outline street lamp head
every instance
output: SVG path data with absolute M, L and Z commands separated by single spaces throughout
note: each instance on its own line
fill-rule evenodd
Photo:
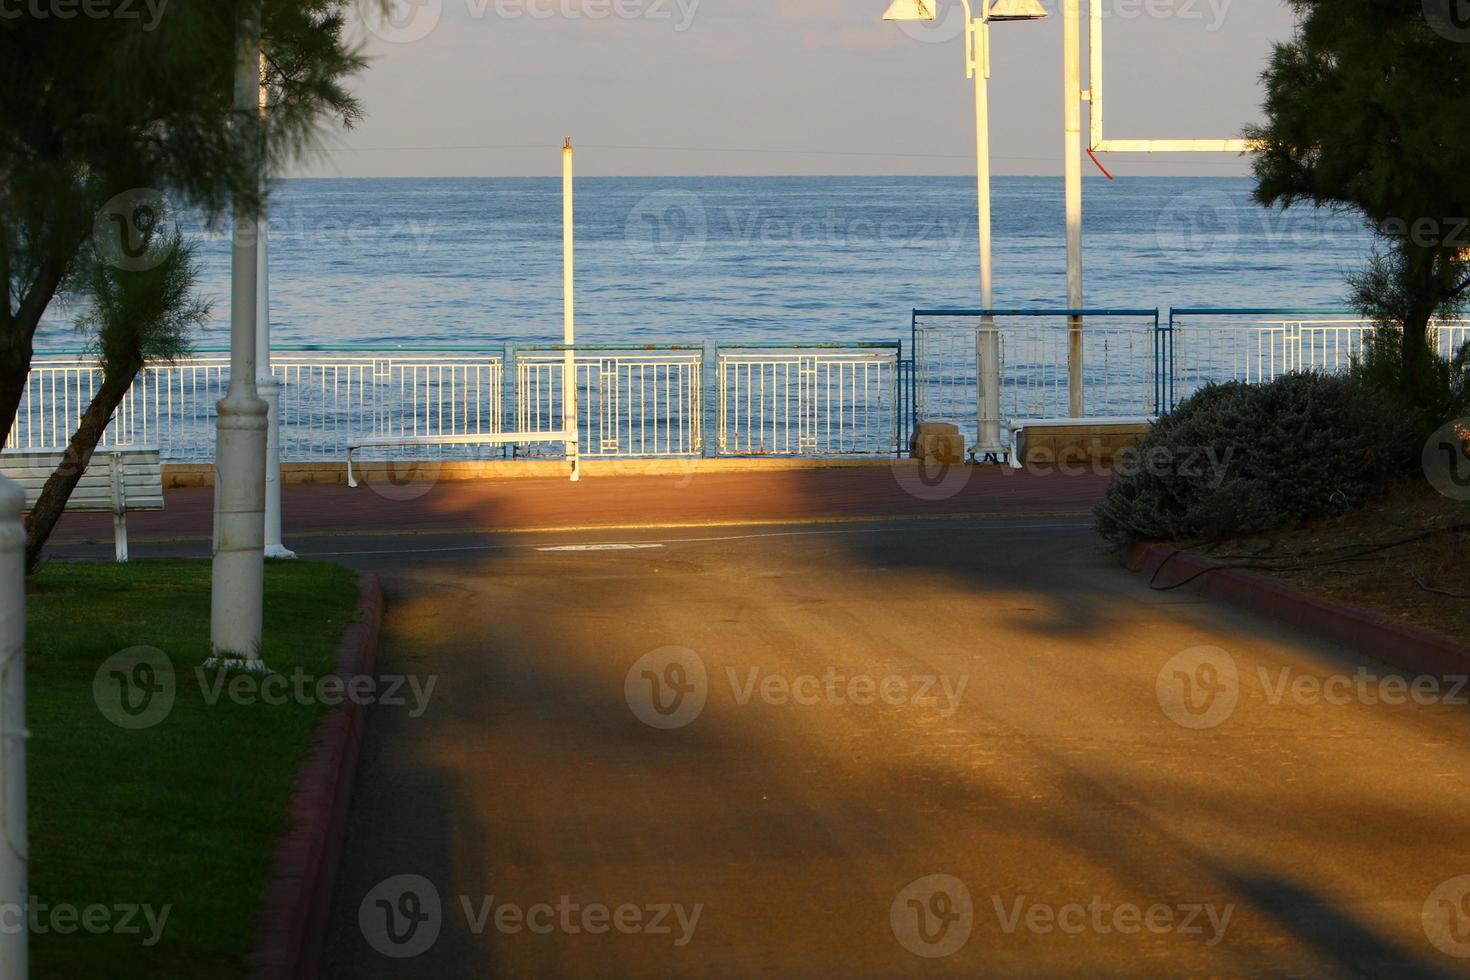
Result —
M 1049 14 L 1039 0 L 997 0 L 989 9 L 988 19 L 992 21 L 1020 21 L 1045 19 Z
M 937 19 L 937 0 L 894 0 L 881 18 L 886 21 L 933 21 Z

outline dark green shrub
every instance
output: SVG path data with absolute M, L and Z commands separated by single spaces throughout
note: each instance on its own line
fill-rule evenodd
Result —
M 1405 372 L 1404 357 L 1399 330 L 1379 328 L 1368 338 L 1361 356 L 1354 359 L 1351 372 L 1363 382 L 1387 394 L 1409 414 L 1420 442 L 1447 422 L 1470 415 L 1470 342 L 1464 345 L 1448 359 L 1430 351 L 1428 362 L 1420 372 Z
M 1383 494 L 1391 480 L 1412 470 L 1419 456 L 1413 427 L 1391 399 L 1356 377 L 1293 373 L 1268 384 L 1252 385 L 1236 382 L 1207 386 L 1160 420 L 1122 464 L 1096 514 L 1100 533 L 1120 546 L 1143 540 L 1213 539 L 1259 531 L 1342 512 Z

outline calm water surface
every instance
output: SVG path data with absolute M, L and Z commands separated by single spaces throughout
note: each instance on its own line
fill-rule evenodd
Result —
M 578 181 L 578 310 L 580 339 L 587 343 L 859 341 L 906 338 L 913 307 L 972 307 L 978 304 L 974 183 L 966 178 L 589 178 Z M 560 181 L 553 179 L 285 180 L 276 191 L 271 222 L 274 337 L 281 345 L 401 345 L 557 342 L 561 331 Z M 1371 240 L 1356 219 L 1306 209 L 1271 213 L 1252 203 L 1248 179 L 1088 179 L 1085 192 L 1086 281 L 1088 306 L 1340 306 L 1344 272 L 1364 260 Z M 995 185 L 996 305 L 1057 308 L 1066 305 L 1062 181 L 1050 178 L 998 178 Z M 202 347 L 227 343 L 229 241 L 190 223 L 189 230 L 205 236 L 203 292 L 215 300 L 215 322 L 198 341 Z M 77 338 L 60 315 L 38 341 L 41 348 L 71 346 Z

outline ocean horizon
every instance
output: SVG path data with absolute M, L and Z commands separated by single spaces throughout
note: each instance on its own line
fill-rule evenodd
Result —
M 578 339 L 588 344 L 860 342 L 906 339 L 913 308 L 976 308 L 979 299 L 974 179 L 962 177 L 587 177 L 577 179 Z M 270 221 L 272 344 L 284 347 L 486 345 L 560 342 L 562 310 L 561 187 L 559 178 L 300 178 L 275 184 Z M 1305 208 L 1270 211 L 1252 202 L 1249 177 L 1087 177 L 1084 192 L 1084 267 L 1087 307 L 1343 307 L 1345 271 L 1361 265 L 1373 245 L 1367 227 L 1354 216 Z M 1053 177 L 999 177 L 994 179 L 995 307 L 1062 309 L 1066 307 L 1063 180 Z M 183 214 L 180 224 L 201 241 L 199 293 L 214 303 L 213 322 L 194 339 L 201 348 L 228 344 L 229 260 L 227 229 L 207 230 L 195 215 Z M 41 351 L 75 347 L 80 340 L 64 309 L 55 309 L 36 339 Z

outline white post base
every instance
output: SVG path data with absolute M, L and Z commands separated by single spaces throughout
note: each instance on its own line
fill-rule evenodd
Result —
M 216 478 L 218 544 L 213 563 L 211 634 L 212 649 L 218 656 L 257 659 L 260 651 L 263 611 L 265 488 L 264 478 L 267 404 L 251 392 L 234 391 L 219 403 Z
M 266 497 L 265 524 L 265 558 L 273 560 L 295 560 L 298 556 L 283 544 L 282 536 L 280 437 L 279 407 L 281 386 L 273 375 L 257 376 L 257 391 L 268 407 L 265 475 Z M 263 359 L 269 355 L 264 347 L 260 347 L 257 355 Z
M 125 512 L 113 514 L 114 530 L 115 560 L 117 564 L 125 564 L 129 562 L 129 549 L 126 516 Z
M 977 372 L 980 394 L 978 405 L 976 457 L 991 456 L 1006 451 L 1001 436 L 1001 346 L 998 328 L 993 319 L 986 317 L 977 336 Z
M 268 674 L 273 673 L 260 658 L 253 659 L 233 657 L 212 656 L 206 660 L 203 666 L 207 669 L 219 669 L 254 674 Z
M 0 794 L 0 901 L 0 905 L 11 909 L 28 910 L 27 748 L 25 650 L 26 628 L 24 555 L 26 538 L 21 518 L 24 496 L 19 485 L 0 477 Z M 22 978 L 28 975 L 28 919 L 23 910 L 13 928 L 0 930 L 0 976 Z

